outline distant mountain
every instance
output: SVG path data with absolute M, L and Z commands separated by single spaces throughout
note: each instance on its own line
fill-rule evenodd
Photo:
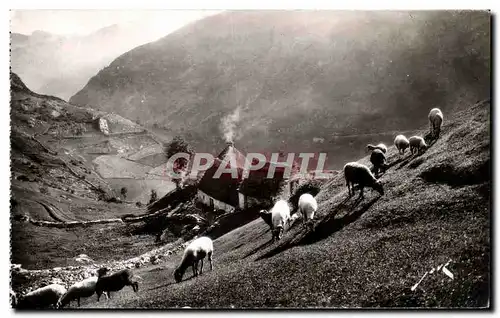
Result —
M 166 127 L 174 134 L 182 134 L 200 151 L 216 152 L 222 148 L 225 139 L 234 139 L 238 148 L 247 151 L 328 151 L 330 168 L 339 168 L 344 161 L 362 155 L 366 141 L 391 143 L 396 133 L 413 130 L 426 123 L 428 111 L 434 107 L 442 107 L 444 113 L 490 96 L 490 14 L 485 11 L 370 12 L 314 11 L 238 11 L 219 14 L 189 25 L 155 42 L 141 46 L 122 55 L 92 78 L 83 89 L 70 99 L 76 105 L 87 105 L 143 122 Z
M 121 54 L 139 45 L 158 39 L 157 35 L 149 34 L 142 29 L 132 24 L 126 25 L 111 25 L 84 36 L 67 36 L 57 35 L 42 31 L 34 31 L 30 36 L 11 32 L 11 66 L 13 71 L 23 78 L 27 85 L 37 92 L 60 97 L 67 100 L 85 85 L 89 78 L 112 61 Z

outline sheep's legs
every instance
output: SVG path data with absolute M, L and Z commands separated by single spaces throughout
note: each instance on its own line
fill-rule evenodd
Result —
M 194 277 L 198 276 L 198 261 L 194 261 L 196 262 L 193 262 L 192 269 L 193 267 L 193 276 L 196 276 Z
M 203 259 L 201 259 L 200 262 L 201 262 L 200 273 L 199 272 L 200 276 L 203 272 L 203 262 L 204 264 Z
M 359 198 L 364 198 L 364 192 L 363 194 L 364 190 L 364 187 L 362 186 L 360 186 L 360 194 Z
M 77 300 L 78 307 L 80 307 L 80 297 L 78 297 Z
M 212 263 L 212 253 L 211 251 L 208 255 L 208 259 L 210 264 L 210 270 L 212 271 L 213 268 Z

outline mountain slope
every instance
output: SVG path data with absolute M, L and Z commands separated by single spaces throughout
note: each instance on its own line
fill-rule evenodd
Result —
M 11 33 L 11 64 L 12 70 L 24 79 L 28 86 L 37 91 L 45 94 L 57 96 L 67 100 L 85 85 L 89 78 L 108 64 L 119 55 L 142 44 L 158 39 L 158 35 L 146 32 L 143 28 L 133 25 L 112 25 L 83 36 L 67 36 L 51 34 L 46 32 L 36 31 L 29 35 Z
M 137 237 L 129 235 L 130 227 L 123 224 L 73 228 L 59 228 L 39 226 L 28 221 L 63 222 L 82 222 L 123 217 L 127 214 L 143 214 L 143 209 L 136 208 L 135 201 L 148 202 L 152 188 L 161 197 L 176 186 L 163 175 L 152 177 L 147 173 L 156 167 L 141 164 L 126 157 L 136 155 L 149 145 L 156 145 L 157 151 L 161 151 L 161 142 L 138 125 L 115 114 L 108 114 L 87 108 L 76 107 L 59 98 L 33 93 L 15 73 L 11 73 L 11 136 L 10 168 L 11 172 L 11 234 L 12 262 L 21 264 L 26 268 L 35 268 L 78 264 L 72 257 L 85 253 L 98 260 L 106 259 L 113 252 L 116 258 L 132 255 L 151 249 L 154 245 L 153 238 L 136 243 Z M 120 196 L 122 186 L 128 189 L 127 198 L 130 202 L 118 203 L 107 202 Z M 109 133 L 105 135 L 99 128 L 99 120 L 107 120 Z M 137 172 L 130 178 L 127 167 L 137 167 L 143 174 Z M 109 173 L 118 178 L 109 179 L 103 172 Z
M 323 187 L 317 196 L 319 207 L 313 232 L 300 227 L 300 221 L 287 231 L 280 242 L 271 244 L 269 228 L 260 218 L 217 239 L 214 243 L 214 270 L 210 271 L 205 263 L 205 272 L 198 278 L 190 279 L 191 273 L 187 271 L 183 282 L 176 284 L 173 278 L 173 272 L 183 253 L 168 257 L 163 264 L 137 270 L 143 279 L 138 294 L 127 288 L 117 293 L 108 301 L 95 302 L 95 298 L 85 299 L 83 308 L 167 308 L 184 306 L 210 308 L 295 307 L 438 307 L 443 308 L 490 307 L 490 209 L 491 195 L 490 126 L 490 101 L 485 101 L 471 106 L 465 111 L 448 114 L 440 138 L 422 155 L 399 157 L 393 146 L 388 149 L 389 170 L 381 177 L 386 193 L 382 196 L 366 188 L 364 199 L 348 198 L 343 173 Z M 433 267 L 434 272 L 426 276 L 414 291 L 410 289 Z M 441 268 L 444 264 L 454 276 L 453 280 L 445 275 Z M 367 163 L 370 158 L 364 157 L 359 162 Z
M 157 41 L 125 53 L 91 79 L 83 89 L 71 98 L 72 103 L 91 106 L 106 111 L 113 111 L 129 118 L 137 118 L 148 124 L 159 124 L 175 134 L 182 134 L 200 151 L 214 152 L 223 147 L 224 139 L 235 139 L 239 148 L 246 151 L 328 152 L 328 169 L 339 169 L 346 160 L 363 155 L 363 145 L 374 140 L 391 144 L 395 135 L 403 130 L 410 132 L 425 124 L 429 109 L 437 106 L 449 112 L 488 97 L 490 93 L 490 16 L 488 12 L 455 11 L 437 12 L 250 11 L 238 11 L 215 15 L 183 28 Z

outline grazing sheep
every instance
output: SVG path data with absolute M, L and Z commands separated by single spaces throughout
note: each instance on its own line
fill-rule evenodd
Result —
M 427 145 L 422 137 L 418 136 L 413 136 L 409 138 L 409 140 L 410 150 L 412 155 L 415 153 L 419 153 L 427 148 Z
M 95 288 L 95 291 L 97 295 L 97 301 L 99 301 L 101 296 L 104 291 L 107 295 L 107 298 L 110 298 L 110 291 L 118 291 L 122 289 L 126 286 L 132 286 L 134 292 L 138 292 L 139 287 L 136 278 L 140 278 L 133 274 L 131 270 L 127 269 L 121 270 L 109 275 L 106 275 L 109 270 L 108 268 L 101 268 L 97 271 L 98 277 Z
M 181 282 L 185 271 L 189 266 L 192 266 L 193 274 L 194 277 L 198 276 L 198 263 L 201 261 L 200 275 L 203 271 L 203 259 L 207 256 L 210 264 L 210 270 L 213 270 L 212 258 L 213 250 L 213 244 L 212 240 L 208 237 L 200 237 L 191 242 L 185 249 L 180 265 L 176 269 L 174 273 L 174 277 L 177 283 Z
M 382 143 L 379 144 L 375 146 L 371 144 L 368 144 L 367 147 L 368 149 L 374 151 L 372 150 L 378 149 L 382 151 L 384 153 L 388 152 L 387 151 L 387 147 Z
M 272 238 L 273 241 L 280 240 L 284 231 L 285 225 L 289 224 L 290 220 L 290 208 L 286 200 L 278 200 L 275 204 L 271 210 L 271 215 L 273 227 Z
M 361 189 L 360 196 L 362 198 L 364 197 L 363 190 L 365 186 L 371 187 L 377 191 L 382 195 L 384 194 L 383 186 L 373 175 L 367 166 L 356 162 L 348 162 L 344 167 L 344 173 L 349 193 L 349 198 L 351 195 L 351 186 L 352 188 L 352 195 L 354 195 L 354 184 L 359 184 Z
M 382 170 L 384 173 L 386 170 L 386 166 L 387 168 L 386 161 L 385 153 L 378 149 L 375 149 L 371 154 L 370 158 L 370 162 L 373 164 L 374 168 L 374 172 L 377 177 L 379 170 Z
M 10 300 L 11 306 L 12 308 L 16 308 L 17 306 L 17 297 L 15 292 L 11 289 L 10 290 Z
M 399 134 L 401 135 L 397 135 L 394 141 L 394 144 L 398 150 L 398 151 L 400 155 L 404 155 L 405 150 L 409 147 L 409 142 L 407 138 L 403 135 Z
M 57 284 L 53 284 L 37 289 L 25 295 L 19 300 L 17 308 L 22 309 L 35 309 L 44 308 L 56 305 L 61 296 L 66 293 L 66 289 L 64 286 Z
M 443 121 L 443 115 L 440 109 L 438 108 L 434 108 L 429 112 L 428 119 L 429 119 L 431 136 L 438 138 L 440 133 L 440 129 Z
M 96 289 L 96 285 L 97 283 L 98 277 L 90 277 L 74 284 L 70 287 L 64 295 L 62 295 L 57 304 L 56 308 L 62 308 L 68 304 L 73 300 L 77 300 L 78 307 L 80 307 L 80 298 L 89 297 L 93 295 Z
M 318 205 L 316 200 L 312 195 L 308 193 L 305 193 L 300 196 L 298 203 L 299 210 L 302 215 L 303 221 L 303 225 L 307 224 L 308 222 L 311 226 L 312 225 L 312 221 L 314 217 L 315 212 L 317 211 Z

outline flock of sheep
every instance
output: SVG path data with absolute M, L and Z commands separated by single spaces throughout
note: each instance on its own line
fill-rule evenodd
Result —
M 33 291 L 25 295 L 18 301 L 15 293 L 10 289 L 11 304 L 15 308 L 33 309 L 49 307 L 62 308 L 75 299 L 80 307 L 80 299 L 89 297 L 96 293 L 98 302 L 103 292 L 108 300 L 112 291 L 116 292 L 127 286 L 131 286 L 134 292 L 138 292 L 139 286 L 138 282 L 139 276 L 135 275 L 128 268 L 108 275 L 108 268 L 102 268 L 97 271 L 97 277 L 91 277 L 74 284 L 67 289 L 63 286 L 58 284 L 52 284 Z M 298 203 L 298 213 L 291 217 L 288 202 L 284 200 L 278 200 L 270 211 L 262 210 L 258 213 L 271 229 L 273 242 L 281 239 L 285 228 L 289 226 L 297 217 L 302 216 L 303 226 L 312 226 L 314 215 L 318 208 L 317 200 L 310 193 L 305 193 L 300 196 Z M 350 198 L 354 193 L 354 185 L 358 184 L 360 188 L 360 197 L 363 198 L 363 187 L 371 187 L 382 195 L 384 194 L 383 186 L 377 178 L 379 170 L 385 172 L 387 167 L 385 155 L 388 148 L 383 144 L 373 145 L 369 144 L 367 148 L 372 151 L 370 160 L 374 167 L 375 176 L 367 166 L 356 162 L 349 162 L 344 167 L 344 174 Z M 210 270 L 213 269 L 212 259 L 213 251 L 213 241 L 207 237 L 201 237 L 192 241 L 185 249 L 181 262 L 174 272 L 174 278 L 177 283 L 181 282 L 186 270 L 191 266 L 194 278 L 203 272 L 203 261 L 206 256 L 210 264 Z M 419 136 L 414 136 L 408 139 L 402 135 L 397 135 L 393 143 L 401 156 L 405 151 L 409 146 L 411 154 L 418 153 L 428 147 L 423 138 Z M 439 109 L 433 108 L 428 115 L 432 137 L 438 138 L 443 120 L 443 114 Z M 198 272 L 198 266 L 201 261 L 201 266 Z
M 370 157 L 370 161 L 373 165 L 373 173 L 366 165 L 356 162 L 350 162 L 346 164 L 343 169 L 349 196 L 354 195 L 354 185 L 359 185 L 360 191 L 360 198 L 364 197 L 363 191 L 364 187 L 370 187 L 383 195 L 384 191 L 382 183 L 377 178 L 379 175 L 379 171 L 385 172 L 387 168 L 386 158 L 387 148 L 383 143 L 376 145 L 368 144 L 367 148 L 372 151 Z M 281 239 L 285 227 L 289 227 L 293 220 L 301 215 L 303 220 L 303 225 L 308 224 L 311 228 L 313 218 L 318 206 L 317 202 L 312 195 L 305 193 L 300 196 L 298 206 L 298 213 L 292 217 L 290 215 L 290 208 L 286 200 L 278 200 L 270 211 L 262 210 L 259 213 L 262 219 L 270 226 L 272 234 L 272 242 Z M 423 138 L 419 136 L 413 136 L 408 139 L 403 135 L 397 135 L 394 140 L 394 144 L 400 155 L 404 155 L 405 150 L 409 147 L 412 155 L 425 150 L 428 146 Z M 440 131 L 443 121 L 443 115 L 440 109 L 433 107 L 428 116 L 430 127 L 430 134 L 431 138 L 435 139 L 439 138 Z
M 100 268 L 97 272 L 97 276 L 85 279 L 72 285 L 67 289 L 63 286 L 59 284 L 51 284 L 35 290 L 26 294 L 18 300 L 14 291 L 10 290 L 11 303 L 12 307 L 22 309 L 34 309 L 50 307 L 61 308 L 67 305 L 72 301 L 76 300 L 80 307 L 80 299 L 89 297 L 96 293 L 98 302 L 103 292 L 109 300 L 112 291 L 115 292 L 120 290 L 127 286 L 132 286 L 134 292 L 138 292 L 138 282 L 139 276 L 133 274 L 131 270 L 127 269 L 121 270 L 111 274 L 107 275 L 109 269 L 105 268 Z

